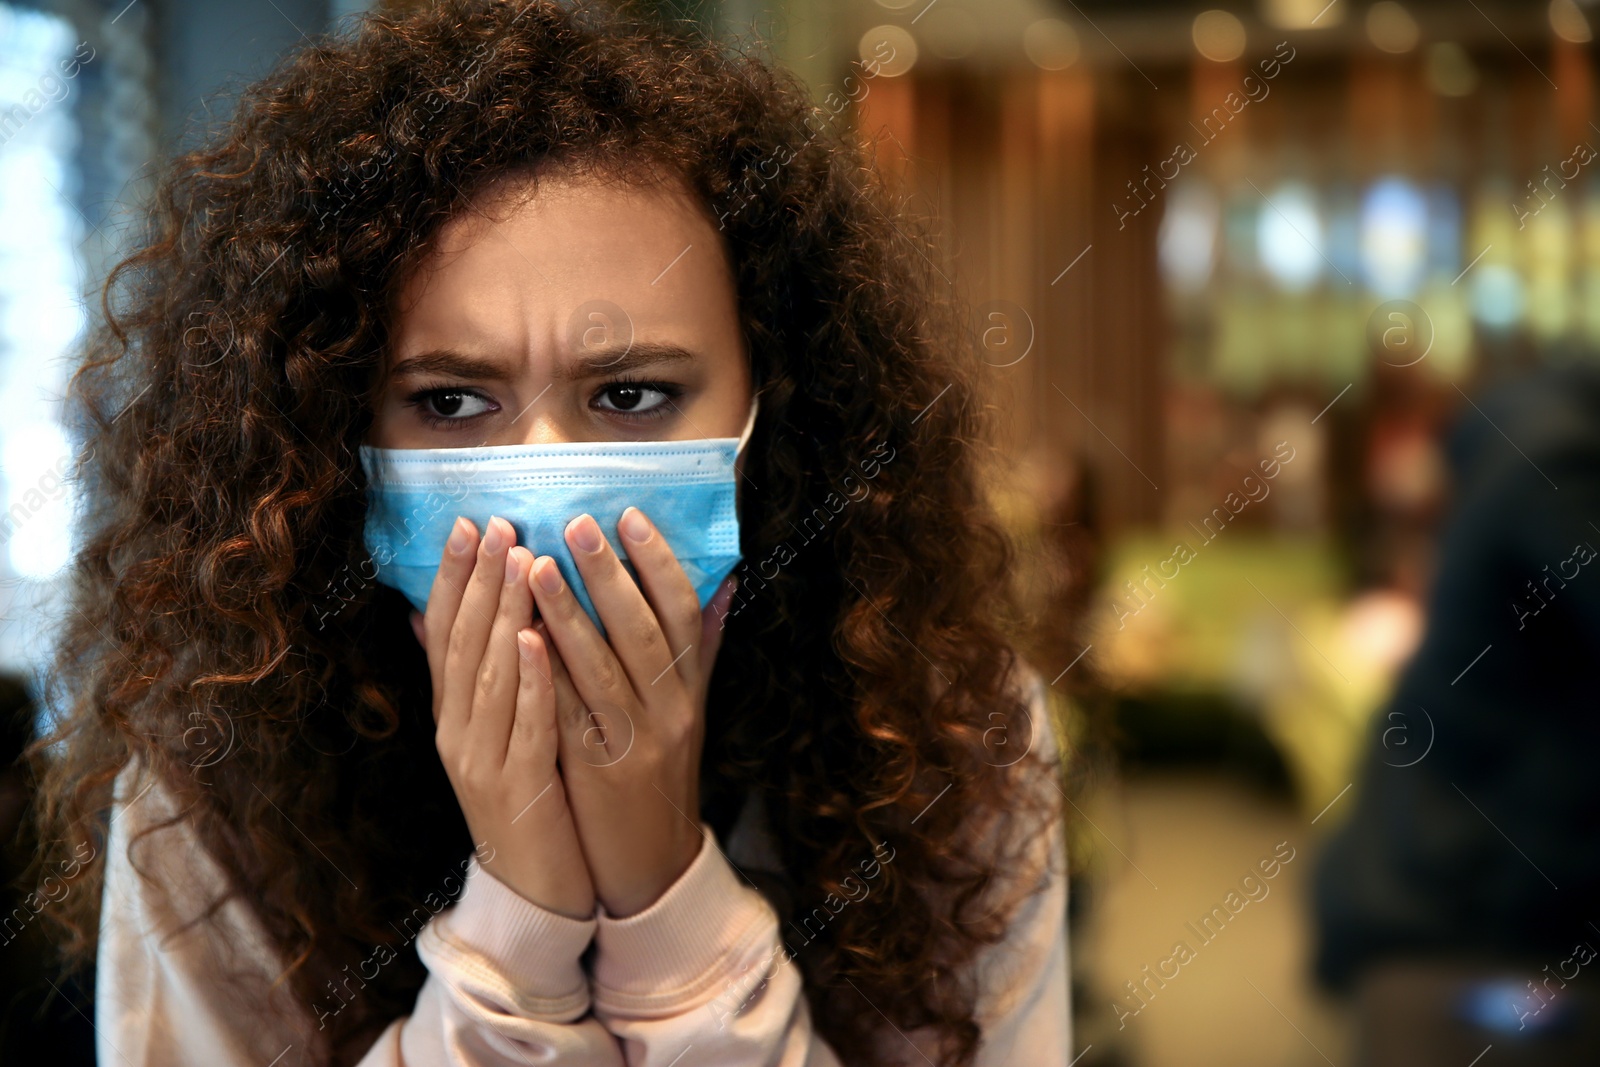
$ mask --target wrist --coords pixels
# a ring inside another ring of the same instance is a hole
[[[519,896],[541,908],[571,919],[587,920],[593,917],[595,901],[594,887],[561,788],[554,788],[518,815],[497,819],[498,827],[484,834],[468,823],[474,837],[490,847],[479,849],[479,866]]]
[[[682,877],[698,856],[702,848],[707,847],[704,837],[697,831],[679,836],[669,858],[658,868],[656,876],[647,881],[612,892],[597,892],[597,897],[608,915],[618,919],[630,917],[646,910],[660,899]]]
[[[595,897],[586,869],[580,860],[576,863],[526,862],[520,863],[508,856],[501,855],[488,862],[479,863],[482,868],[524,899],[543,909],[570,919],[586,920],[593,917]]]

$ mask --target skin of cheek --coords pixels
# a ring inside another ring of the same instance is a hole
[[[662,440],[737,436],[746,420],[752,388],[730,258],[711,212],[679,183],[613,182],[550,170],[533,187],[522,177],[509,179],[479,198],[478,208],[446,224],[430,257],[402,287],[391,309],[393,340],[386,367],[422,353],[448,351],[494,364],[495,377],[402,373],[384,386],[366,443],[389,448],[426,448],[595,440]],[[670,344],[688,351],[694,359],[631,366],[623,377],[669,382],[683,389],[677,398],[646,391],[644,406],[667,412],[663,418],[629,417],[599,405],[618,373],[604,370],[580,379],[563,374],[589,353],[575,349],[573,339],[590,335],[570,328],[595,301],[615,306],[625,318],[617,333],[633,343]],[[407,398],[421,388],[458,389],[489,398],[489,405],[471,397],[460,426],[430,426]]]

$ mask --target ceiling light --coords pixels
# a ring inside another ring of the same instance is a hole
[[[1246,31],[1241,21],[1231,13],[1220,9],[1212,9],[1197,15],[1192,24],[1192,35],[1195,46],[1202,56],[1216,62],[1228,62],[1236,59],[1243,54],[1246,44]]]
[[[1048,18],[1036,21],[1027,27],[1023,39],[1024,49],[1032,63],[1045,70],[1059,70],[1070,66],[1079,58],[1080,50],[1078,35],[1070,24],[1058,19]]]
[[[915,63],[918,55],[917,44],[910,32],[896,25],[885,24],[870,29],[860,37],[858,49],[861,60],[870,71],[875,69],[877,76],[892,77],[901,75],[909,71]]]
[[[1343,21],[1345,10],[1349,5],[1338,0],[1260,0],[1260,9],[1263,20],[1276,29],[1289,30],[1325,29]]]
[[[1557,36],[1571,43],[1583,44],[1591,42],[1593,36],[1587,19],[1574,0],[1552,0],[1548,9],[1548,16],[1551,27]]]
[[[1393,54],[1401,54],[1411,51],[1416,45],[1420,35],[1420,30],[1414,18],[1401,4],[1390,0],[1381,0],[1368,9],[1366,24],[1368,35],[1374,45],[1383,51]]]

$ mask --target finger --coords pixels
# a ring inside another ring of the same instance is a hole
[[[626,671],[567,585],[554,559],[542,555],[535,562],[531,584],[541,619],[584,705],[590,709],[605,711],[620,709],[629,716],[639,704]]]
[[[548,642],[533,627],[524,627],[516,633],[519,671],[514,718],[505,758],[505,767],[542,784],[554,781],[559,742],[555,716],[556,696]]]
[[[573,686],[573,678],[566,670],[566,663],[550,638],[550,631],[542,618],[533,624],[533,630],[544,644],[545,657],[541,664],[549,664],[550,676],[550,692],[554,698],[555,722],[564,735],[574,729],[580,733],[589,723],[589,710],[584,705],[584,699],[578,695],[578,686]]]
[[[427,644],[423,613],[414,610],[408,615],[413,634],[420,647],[426,652]]]
[[[683,655],[686,648],[701,643],[702,623],[698,596],[692,583],[661,532],[639,508],[631,506],[624,511],[618,524],[618,531],[641,582],[645,596],[667,640],[679,673],[692,685],[704,652],[697,655]]]
[[[444,716],[459,715],[462,726],[470,720],[480,664],[493,624],[503,582],[506,555],[516,536],[505,518],[491,517],[479,544],[473,569],[461,597],[461,605],[451,628],[439,643],[444,647]]]
[[[554,707],[559,725],[575,725],[588,722],[588,713],[559,652],[554,646],[546,623],[540,618],[531,627],[543,643],[546,653],[541,665],[548,664],[549,675],[555,702]]]
[[[518,633],[531,622],[532,600],[526,578],[534,556],[524,547],[515,545],[507,550],[503,570],[502,584],[490,633],[479,664],[471,714],[467,730],[469,747],[484,766],[499,768],[504,764],[516,713],[516,706],[523,668],[518,647]]]
[[[582,514],[568,524],[564,536],[596,611],[606,628],[610,646],[631,680],[634,691],[648,701],[654,684],[670,671],[675,655],[682,651],[682,646],[670,650],[665,634],[643,592],[623,566],[591,515]],[[558,631],[557,643],[564,651]]]
[[[701,680],[709,678],[712,669],[726,630],[725,618],[737,588],[738,578],[731,574],[724,579],[700,616],[701,626],[701,641],[697,658]]]
[[[427,655],[431,678],[435,680],[433,687],[433,715],[437,726],[440,722],[441,704],[444,692],[445,665],[448,639],[460,606],[463,593],[475,565],[479,536],[475,525],[466,517],[458,517],[446,546],[429,595],[423,619],[424,645]]]
[[[583,790],[581,780],[575,788],[572,783],[583,775],[587,768],[611,766],[625,754],[631,745],[633,733],[632,721],[622,709],[614,708],[591,711],[578,693],[558,652],[549,644],[548,632],[540,621],[535,627],[546,640],[555,700],[555,721],[558,731],[559,758],[569,789]]]

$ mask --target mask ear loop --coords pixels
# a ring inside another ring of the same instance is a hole
[[[753,431],[759,405],[759,394],[753,394],[749,413],[746,424],[739,437],[735,452],[735,457],[742,453]]]
[[[734,455],[736,464],[740,455],[743,451],[753,431],[759,404],[759,394],[753,394],[749,413],[746,424],[738,440]],[[742,487],[736,481],[735,488],[735,502],[736,514],[739,510],[742,493]]]

